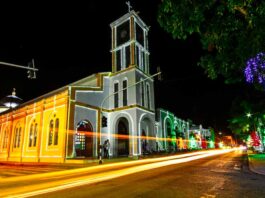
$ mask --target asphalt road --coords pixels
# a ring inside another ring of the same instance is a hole
[[[241,198],[245,197],[254,198],[265,198],[265,176],[255,174],[249,171],[247,164],[246,157],[238,152],[233,152],[231,153],[200,159],[194,161],[171,165],[131,174],[102,182],[85,185],[57,191],[51,193],[39,195],[34,197],[39,197],[56,198],[61,197],[65,198],[70,197],[91,197],[95,198],[100,197],[109,197],[113,198],[120,197],[139,197],[162,198],[166,197],[201,198],[211,198],[215,197],[234,198]],[[39,184],[45,183],[45,180],[35,182],[33,177],[31,181]]]
[[[182,164],[168,166],[139,173],[100,183],[61,191],[43,196],[38,196],[41,197],[53,198],[62,197],[66,198],[69,197],[94,197],[92,198],[102,197],[106,198],[123,197],[152,198],[174,198],[178,197],[183,198],[212,198],[217,197],[230,198],[261,198],[265,197],[265,177],[260,175],[255,174],[249,171],[247,164],[246,158],[238,153],[234,152],[220,156],[202,159]]]

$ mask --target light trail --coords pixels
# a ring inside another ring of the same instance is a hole
[[[68,134],[79,135],[81,135],[91,137],[98,137],[96,138],[104,137],[108,138],[110,136],[111,138],[118,139],[127,139],[142,140],[159,141],[161,141],[172,142],[172,138],[164,137],[165,138],[161,137],[145,136],[132,135],[116,134],[102,134],[99,132],[82,131],[68,130]],[[186,143],[187,145],[191,140],[182,138],[182,141]],[[195,138],[194,142],[199,143],[202,141],[200,140],[196,140]],[[206,141],[205,139],[205,143],[209,143],[212,141]],[[179,139],[177,138],[176,138],[175,141]]]
[[[98,166],[96,166],[81,168],[69,170],[65,170],[56,172],[43,173],[31,175],[22,176],[14,177],[7,178],[3,180],[0,180],[0,184],[3,183],[18,181],[35,180],[42,178],[57,177],[59,176],[69,174],[67,175],[74,174],[84,172],[102,170],[110,168],[121,168],[126,166],[130,166],[142,164],[147,163],[152,163],[156,162],[169,160],[183,158],[191,156],[199,155],[210,152],[208,151],[196,151],[198,152],[193,152],[191,153],[174,155],[170,156],[153,158],[149,159],[143,159],[135,161],[120,162],[109,164],[105,164]]]
[[[61,181],[51,182],[47,182],[47,184],[37,184],[30,186],[33,187],[26,190],[33,192],[23,192],[24,189],[13,188],[12,196],[10,192],[3,196],[15,198],[13,197],[19,198],[30,197],[62,190],[80,186],[92,184],[109,180],[136,173],[166,166],[183,163],[200,159],[212,156],[224,154],[238,149],[223,149],[225,150],[221,150],[205,151],[200,153],[202,154],[198,154],[199,152],[189,154],[185,154],[181,156],[173,158],[173,156],[164,158],[165,160],[154,162],[158,159],[147,159],[150,160],[154,160],[153,163],[141,165],[133,167],[129,167],[118,170],[113,170],[108,172],[100,173],[84,176],[77,178],[73,178]],[[120,163],[124,165],[128,163]],[[3,191],[0,193],[4,193]],[[109,166],[110,165],[104,165]]]

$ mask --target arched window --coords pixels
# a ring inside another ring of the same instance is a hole
[[[22,132],[22,128],[20,127],[16,127],[15,132],[14,138],[14,142],[13,147],[15,148],[19,148],[20,146],[21,136]]]
[[[126,98],[128,98],[127,94],[128,96],[127,92],[128,94],[127,89],[127,80],[124,80],[123,83],[123,106],[127,106],[128,104],[128,99]]]
[[[146,84],[146,88],[147,102],[147,108],[150,109],[150,85],[148,84]]]
[[[48,145],[52,145],[53,135],[54,126],[54,122],[55,121],[51,120],[49,126],[49,136]]]
[[[37,143],[38,128],[38,124],[34,121],[36,120],[34,120],[31,125],[30,127],[29,138],[29,147],[36,147]]]
[[[119,88],[119,83],[115,83],[114,86],[114,94],[115,92],[114,97],[114,108],[118,108],[119,106],[119,92],[118,94]]]
[[[166,123],[166,127],[167,137],[171,137],[171,125],[169,121],[167,119]]]
[[[17,144],[18,134],[18,128],[15,128],[15,132],[14,139],[13,147],[16,148]]]
[[[93,128],[91,123],[87,120],[83,120],[79,122],[77,126],[75,138],[75,148],[76,156],[79,157],[83,156],[86,157],[92,157],[93,155]]]
[[[29,140],[29,147],[32,147],[33,135],[33,122],[30,127]]]
[[[52,118],[54,119],[50,120],[49,129],[48,145],[50,146],[52,145],[56,145],[54,146],[58,145],[59,135],[59,118]],[[56,115],[53,116],[56,117]]]
[[[4,135],[4,137],[3,148],[6,149],[8,144],[8,131],[6,128]]]
[[[38,129],[38,125],[39,124],[35,123],[34,133],[33,138],[33,146],[35,147],[37,143],[37,139]]]
[[[22,132],[22,128],[20,126],[18,133],[17,147],[19,148],[20,147],[21,139]]]
[[[59,119],[57,118],[55,122],[55,127],[54,140],[54,145],[58,145],[58,139],[59,125]]]

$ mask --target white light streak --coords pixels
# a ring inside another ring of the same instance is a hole
[[[62,171],[55,173],[48,173],[52,177],[65,175],[66,174],[72,174],[75,172],[84,172],[90,170],[94,170],[103,169],[107,167],[111,167],[116,168],[120,166],[122,169],[118,170],[113,170],[111,171],[85,175],[80,178],[73,178],[61,181],[56,181],[52,182],[48,180],[46,184],[37,184],[30,186],[25,189],[25,187],[21,189],[12,189],[12,194],[5,192],[0,193],[5,193],[4,196],[20,198],[35,196],[43,194],[71,188],[79,186],[93,184],[99,182],[106,181],[112,179],[153,169],[176,164],[183,163],[212,156],[217,155],[224,154],[235,150],[237,149],[225,149],[223,150],[218,150],[198,152],[186,154],[167,157],[151,159],[135,161],[131,162],[125,162],[85,168],[81,169]],[[131,167],[123,168],[122,167],[131,164],[136,165],[142,163],[150,163]],[[48,177],[44,174],[39,174],[43,177],[37,176],[43,179]],[[34,174],[27,179],[33,180]],[[1,183],[7,181],[2,180]],[[19,177],[15,179],[18,181]],[[26,192],[26,190],[30,191],[32,192]]]

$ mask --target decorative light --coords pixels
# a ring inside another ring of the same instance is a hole
[[[251,113],[247,113],[246,117],[247,116],[249,118],[253,115]]]
[[[197,144],[195,138],[192,136],[190,139],[190,148],[193,149],[197,148]]]
[[[209,148],[215,148],[215,145],[213,141],[211,139]]]
[[[265,83],[265,53],[263,52],[259,52],[255,57],[251,58],[247,61],[245,70],[244,71],[245,77],[247,82],[252,83],[257,82],[260,84],[261,84]]]

